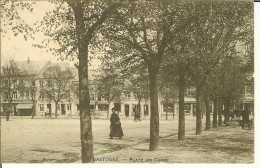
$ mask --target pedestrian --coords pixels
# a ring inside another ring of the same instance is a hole
[[[129,116],[129,111],[125,110],[125,115],[127,119]]]
[[[249,120],[249,114],[248,110],[242,110],[242,129],[244,129],[245,124],[248,124],[248,128],[250,131],[251,127],[251,122]]]
[[[110,125],[110,133],[109,135],[110,139],[113,139],[113,137],[119,137],[120,140],[122,136],[123,138],[124,133],[123,135],[123,131],[121,125],[120,119],[118,115],[119,114],[116,114],[115,108],[112,108],[112,113],[110,119],[111,124]]]
[[[49,115],[50,118],[51,116],[51,114],[49,108],[47,108],[47,113],[46,111],[47,115]]]

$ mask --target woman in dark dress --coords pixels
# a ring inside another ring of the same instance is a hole
[[[110,135],[109,133],[110,139],[113,139],[113,137],[119,137],[121,140],[121,138],[123,135],[123,131],[121,125],[120,119],[118,115],[116,113],[114,108],[113,107],[112,112],[113,112],[110,119],[111,124],[110,127]]]

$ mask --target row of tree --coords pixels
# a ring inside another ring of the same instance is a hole
[[[90,114],[90,105],[88,74],[89,53],[96,52],[96,50],[103,50],[115,60],[117,68],[127,71],[146,69],[149,85],[151,110],[150,127],[150,151],[157,150],[159,143],[159,123],[158,98],[159,80],[165,87],[174,86],[178,87],[179,105],[179,140],[185,140],[184,92],[188,85],[193,86],[196,90],[197,109],[196,116],[196,134],[202,134],[201,109],[204,102],[207,113],[206,128],[209,129],[209,114],[208,101],[212,99],[219,108],[225,101],[226,105],[236,97],[241,97],[244,80],[248,72],[252,72],[253,62],[253,31],[252,27],[253,3],[248,1],[220,1],[216,2],[208,1],[183,1],[165,2],[149,1],[135,2],[117,1],[112,2],[83,0],[79,1],[64,0],[53,2],[55,9],[47,13],[43,20],[37,23],[38,27],[35,29],[25,24],[18,22],[19,26],[13,26],[12,30],[16,35],[17,31],[31,35],[31,32],[40,31],[45,32],[46,38],[42,44],[36,46],[50,50],[56,55],[59,55],[62,60],[67,59],[71,60],[78,59],[77,65],[79,78],[80,127],[81,133],[82,155],[82,162],[93,162],[93,147],[92,124]],[[8,8],[4,8],[5,17],[11,22],[20,18],[15,10],[17,6],[16,2],[6,2]],[[32,3],[21,6],[25,9],[33,9]],[[52,48],[50,41],[55,42],[60,47]],[[216,127],[216,110],[212,124]]]
[[[107,64],[112,64],[111,60],[116,60],[115,64],[122,73],[134,73],[136,68],[142,70],[144,74],[143,77],[149,77],[151,109],[150,134],[150,150],[154,150],[158,147],[159,133],[158,92],[159,88],[163,93],[170,89],[171,94],[167,94],[164,96],[170,96],[174,99],[176,95],[174,87],[178,88],[179,108],[179,140],[185,140],[185,124],[184,97],[187,87],[194,87],[196,90],[197,109],[196,110],[196,134],[202,134],[202,111],[206,110],[206,130],[210,130],[210,117],[209,102],[213,100],[215,109],[213,117],[213,126],[217,128],[217,114],[219,114],[219,125],[222,124],[221,112],[223,103],[228,113],[229,112],[231,102],[242,100],[246,83],[252,81],[253,65],[253,36],[252,3],[248,2],[222,2],[186,2],[164,3],[153,2],[141,3],[132,3],[120,6],[120,10],[117,10],[114,17],[109,18],[108,22],[101,33],[106,40],[106,44],[110,50],[106,53],[110,54],[112,59],[106,59]],[[225,122],[229,120],[229,114],[227,114]],[[138,75],[143,75],[139,71]]]
[[[5,102],[4,110],[7,121],[10,119],[10,115],[16,111],[15,107],[17,103],[26,100],[31,101],[33,105],[32,110],[32,118],[34,118],[36,110],[36,105],[39,100],[46,103],[55,103],[55,116],[57,119],[58,113],[58,109],[59,103],[66,103],[70,106],[72,102],[78,100],[79,92],[78,82],[75,77],[75,72],[68,66],[65,70],[60,64],[53,64],[46,66],[41,70],[37,72],[33,70],[34,68],[27,69],[24,67],[18,66],[14,60],[7,60],[2,67],[2,79],[1,88],[3,99],[1,99]],[[101,98],[105,98],[108,104],[112,102],[120,104],[123,99],[123,93],[134,91],[137,95],[140,108],[141,99],[145,98],[147,103],[148,97],[148,91],[143,89],[147,88],[147,79],[145,86],[140,87],[140,83],[138,77],[131,80],[126,88],[124,78],[126,77],[121,77],[116,73],[116,69],[112,67],[107,67],[98,72],[95,70],[94,80],[89,83],[91,83],[90,90],[92,97],[92,101],[94,101],[94,107],[96,110],[96,107]],[[46,115],[51,116],[51,109],[49,109],[49,113],[45,109]],[[109,107],[107,110],[107,118],[109,118]],[[70,107],[70,114],[72,117],[72,111]],[[30,68],[30,60],[28,63]]]

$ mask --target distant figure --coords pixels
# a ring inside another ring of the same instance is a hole
[[[134,118],[134,122],[141,121],[141,113],[137,112],[135,112]]]
[[[231,110],[229,114],[230,120],[235,120],[235,116],[236,110],[233,110],[232,112]]]
[[[126,118],[129,117],[129,111],[125,110],[125,114]]]
[[[242,129],[244,129],[245,124],[248,124],[248,128],[250,131],[251,128],[251,124],[249,120],[249,114],[248,110],[242,110]]]
[[[227,124],[228,120],[228,118],[227,114],[228,114],[227,110],[222,110],[222,114],[224,115],[224,124]]]
[[[123,138],[124,133],[123,135],[123,131],[121,125],[120,119],[114,108],[112,108],[112,112],[113,112],[110,119],[111,124],[110,127],[110,133],[109,135],[110,139],[113,139],[113,137],[119,137],[120,140],[122,136]]]

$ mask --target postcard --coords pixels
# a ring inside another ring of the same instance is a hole
[[[1,163],[23,163],[27,164],[40,163],[55,164],[59,163],[90,164],[118,164],[127,163],[131,165],[142,164],[148,165],[159,164],[175,165],[182,164],[239,164],[252,165],[256,162],[255,153],[255,110],[254,33],[254,2],[249,0],[241,1],[230,0],[214,1],[203,0],[177,1],[114,1],[65,0],[61,1],[1,1]]]

